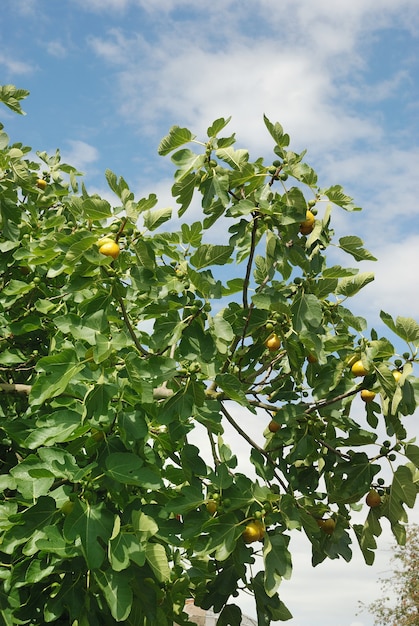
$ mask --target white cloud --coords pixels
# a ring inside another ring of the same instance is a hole
[[[331,154],[321,161],[321,179],[329,184],[334,184],[338,182],[344,186],[347,193],[352,196],[356,195],[356,204],[364,209],[360,214],[349,214],[342,211],[335,212],[333,216],[340,230],[360,229],[360,235],[373,252],[378,251],[384,242],[402,244],[403,233],[409,233],[416,228],[416,217],[419,193],[417,178],[417,164],[419,160],[419,149],[415,146],[403,149],[391,144],[385,147],[378,145],[373,149],[366,149],[359,152]]]
[[[67,50],[63,44],[60,40],[55,40],[53,41],[49,41],[46,45],[46,47],[48,54],[57,58],[63,58],[67,56]]]
[[[371,270],[375,272],[375,281],[366,287],[362,302],[362,307],[366,312],[368,318],[376,313],[383,310],[395,316],[399,315],[413,317],[419,321],[419,299],[416,295],[419,284],[417,276],[417,268],[419,244],[419,234],[413,234],[400,241],[386,244],[377,248],[377,254],[380,262],[373,265],[365,264],[365,271]]]
[[[131,55],[135,52],[138,58],[138,52],[144,41],[141,35],[137,35],[131,38],[125,37],[119,29],[113,28],[108,31],[108,35],[104,38],[103,37],[91,36],[88,39],[88,43],[95,53],[107,62],[113,64],[122,66],[126,65],[132,68],[132,59]]]
[[[35,70],[34,65],[30,63],[11,58],[8,56],[0,53],[0,66],[3,65],[5,69],[9,74],[14,75],[18,75],[29,74]]]
[[[374,145],[381,141],[384,133],[379,120],[355,112],[352,105],[363,96],[370,101],[394,96],[409,76],[404,69],[372,86],[366,86],[361,72],[366,64],[365,50],[378,29],[395,22],[405,26],[399,14],[401,9],[386,1],[377,16],[374,2],[341,3],[332,7],[329,0],[314,4],[306,0],[278,3],[271,0],[259,0],[258,7],[235,9],[237,2],[215,3],[206,8],[205,28],[199,28],[194,20],[178,16],[179,3],[167,0],[154,3],[137,2],[138,6],[151,11],[173,12],[173,21],[157,17],[158,35],[146,39],[113,28],[105,37],[91,37],[89,41],[96,54],[115,67],[120,88],[118,95],[120,110],[141,132],[153,133],[162,120],[189,125],[198,133],[217,117],[232,114],[234,127],[245,145],[263,147],[262,112],[267,113],[274,121],[280,120],[300,147],[315,146],[318,152],[341,144],[346,150],[360,139]],[[267,20],[265,35],[246,34],[245,24],[254,16]],[[401,0],[406,13],[413,5],[412,0]],[[186,0],[181,6],[194,6],[195,16],[201,7]],[[275,37],[275,24],[279,28]]]
[[[218,117],[232,114],[234,129],[246,145],[262,150],[264,138],[267,146],[267,135],[263,128],[262,117],[263,111],[274,121],[279,120],[300,142],[304,139],[305,144],[329,146],[337,142],[349,144],[358,139],[376,141],[382,135],[379,126],[372,121],[359,118],[342,104],[336,104],[338,93],[331,74],[318,63],[315,55],[302,54],[298,49],[289,49],[279,41],[254,41],[250,47],[248,40],[234,39],[219,51],[208,50],[204,44],[200,46],[194,35],[192,43],[187,35],[183,41],[165,34],[159,42],[152,44],[136,36],[130,39],[114,29],[107,38],[92,38],[90,42],[95,52],[107,61],[122,65],[119,74],[121,112],[144,132],[151,131],[165,119],[189,125],[197,132],[202,133],[210,122]]]
[[[153,14],[170,13],[179,9],[189,7],[194,11],[200,8],[197,2],[192,0],[154,0],[151,2],[148,0],[89,0],[87,3],[82,0],[73,0],[83,9],[91,11],[115,11],[119,12],[130,7],[137,7],[142,9],[148,13]],[[211,6],[203,5],[206,10],[214,13],[227,8],[231,5],[237,3],[237,0],[212,0]]]
[[[20,14],[24,16],[35,16],[39,10],[39,3],[35,0],[16,0],[13,3],[13,8]]]
[[[67,163],[79,169],[83,169],[87,165],[96,161],[99,159],[99,152],[95,147],[81,140],[68,140],[67,142],[71,148],[62,151],[62,161]]]
[[[285,0],[281,3],[282,15],[275,0],[259,0],[272,21],[281,22],[283,13],[290,14],[297,20],[299,28],[306,34],[308,42],[316,38],[319,32],[325,41],[325,49],[338,50],[344,50],[348,42],[354,42],[358,36],[378,29],[400,25],[404,28],[416,29],[419,23],[419,18],[416,0],[400,0],[396,3],[391,0],[382,0],[378,11],[375,0],[359,0],[343,1],[336,3],[329,0],[318,0],[314,3],[310,0]],[[331,38],[325,39],[326,34]],[[368,39],[363,43],[368,43]]]
[[[123,11],[129,7],[132,3],[132,0],[88,0],[87,2],[84,0],[72,0],[77,4],[83,9],[88,11],[99,12],[110,12],[114,11],[119,12]]]
[[[405,84],[409,84],[411,80],[408,70],[400,70],[389,78],[372,84],[366,81],[360,80],[358,85],[345,85],[345,93],[353,100],[365,102],[378,102],[399,96]]]

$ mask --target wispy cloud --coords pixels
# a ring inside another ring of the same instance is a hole
[[[37,0],[15,0],[13,4],[13,9],[21,15],[26,17],[29,16],[36,16],[37,13],[39,13],[39,4]]]
[[[88,36],[88,44],[97,56],[112,65],[124,67],[125,65],[131,68],[139,58],[141,54],[141,48],[147,47],[142,36],[138,35],[130,37],[124,35],[118,28],[113,28],[108,31],[106,37]],[[131,57],[135,53],[135,60]]]
[[[379,119],[362,114],[352,105],[364,96],[364,101],[372,102],[395,96],[410,77],[404,68],[371,87],[363,77],[369,45],[380,29],[390,25],[406,28],[404,16],[414,9],[414,0],[401,0],[401,7],[384,0],[378,15],[374,1],[342,3],[330,10],[330,0],[322,0],[314,5],[306,0],[285,0],[279,4],[273,0],[260,0],[248,8],[236,2],[216,2],[206,7],[205,20],[201,7],[187,0],[181,3],[167,0],[151,4],[138,0],[133,6],[160,12],[147,39],[115,28],[102,37],[92,36],[88,40],[95,53],[112,66],[119,86],[118,97],[121,113],[143,132],[152,132],[164,120],[192,125],[200,133],[216,116],[232,114],[235,126],[243,141],[260,146],[261,127],[259,123],[262,111],[284,123],[296,139],[304,138],[304,144],[324,149],[339,143],[349,145],[358,141],[377,142],[384,136]],[[179,7],[190,7],[194,17],[200,16],[202,27],[185,12],[180,12]],[[249,25],[257,18],[262,29],[253,32]]]
[[[46,47],[48,54],[54,57],[59,58],[64,58],[66,57],[68,53],[66,48],[60,40],[55,40],[47,42]]]
[[[90,0],[87,2],[84,0],[71,0],[79,5],[83,9],[88,11],[99,12],[103,12],[116,11],[120,12],[125,10],[129,6],[133,3],[133,0]]]
[[[373,120],[361,119],[338,100],[339,90],[330,71],[317,62],[315,54],[305,54],[273,40],[251,42],[244,36],[226,43],[218,51],[207,49],[205,42],[200,43],[196,35],[179,40],[176,34],[171,36],[166,33],[158,41],[148,42],[138,37],[129,37],[118,31],[111,31],[106,39],[91,38],[90,43],[96,54],[114,65],[121,64],[116,76],[120,87],[120,111],[143,131],[152,129],[164,120],[192,125],[196,132],[203,132],[209,122],[222,115],[233,115],[235,129],[247,145],[261,147],[262,111],[275,120],[279,119],[295,135],[314,145],[320,142],[325,146],[337,141],[353,142],[358,139],[377,139],[381,131]]]
[[[62,151],[62,160],[79,169],[83,170],[85,166],[99,160],[99,152],[95,147],[81,140],[68,140],[69,148]]]
[[[365,293],[361,292],[356,301],[356,305],[361,314],[374,323],[373,316],[377,319],[379,311],[383,310],[394,316],[403,315],[419,319],[419,300],[415,295],[418,287],[417,266],[419,243],[419,235],[415,234],[395,241],[384,240],[374,251],[379,259],[379,263],[374,264],[366,263],[362,265],[362,271],[373,271],[376,279],[366,287]],[[378,223],[376,229],[377,236],[380,237],[380,228]]]
[[[35,66],[31,63],[12,58],[6,55],[0,53],[0,66],[3,66],[5,72],[11,75],[23,75],[35,71]]]

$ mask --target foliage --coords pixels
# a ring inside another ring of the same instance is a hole
[[[107,170],[105,179],[116,197],[115,206],[85,188],[75,167],[61,162],[59,150],[53,156],[10,142],[3,129],[0,135],[0,248],[1,488],[1,624],[32,624],[186,624],[185,599],[220,613],[219,624],[239,625],[241,612],[234,599],[240,589],[254,594],[259,626],[291,617],[277,593],[281,580],[291,577],[290,533],[302,530],[311,542],[313,566],[328,558],[351,559],[354,538],[370,565],[383,520],[388,520],[398,541],[403,542],[407,511],[416,502],[419,449],[408,437],[404,422],[416,409],[419,385],[412,373],[419,342],[419,326],[414,320],[381,314],[383,322],[408,346],[401,359],[389,339],[379,336],[347,308],[347,300],[372,280],[371,274],[327,262],[326,252],[331,244],[358,261],[373,258],[358,237],[348,235],[335,241],[331,225],[332,211],[356,209],[341,187],[319,188],[315,171],[289,147],[289,138],[280,125],[264,120],[274,144],[274,162],[252,161],[247,150],[234,148],[235,136],[221,134],[229,120],[216,119],[202,143],[188,129],[173,127],[158,147],[161,155],[171,154],[175,169],[173,192],[181,215],[194,210],[201,197],[199,216],[165,232],[173,212],[159,207],[154,194],[137,200],[124,179]],[[239,414],[254,415],[264,429],[264,445],[257,444],[240,424]],[[353,520],[370,488],[380,490],[382,505],[367,510],[364,524]],[[0,96],[17,113],[26,92],[6,86]],[[100,253],[96,242],[104,236],[114,240],[121,250],[117,259]],[[374,389],[382,400],[363,405],[352,402],[362,388]],[[246,543],[242,535],[251,520],[261,521],[260,540]],[[237,456],[247,448],[254,477],[237,470]],[[309,207],[316,217],[311,234],[299,233]],[[355,379],[350,367],[360,358],[369,375]],[[264,344],[274,332],[282,345],[273,351]],[[393,476],[387,485],[379,476],[384,464]],[[378,424],[384,424],[388,441],[381,443]],[[236,434],[230,442],[225,435],[226,424]],[[390,371],[401,371],[397,381]],[[267,428],[273,420],[280,428]]]
[[[402,547],[396,545],[393,549],[392,563],[396,565],[390,577],[380,579],[381,587],[381,595],[379,599],[365,607],[375,618],[375,625],[392,626],[417,626],[419,622],[419,583],[418,579],[419,563],[419,526],[413,524],[407,528],[406,544]],[[389,605],[390,600],[393,604]]]

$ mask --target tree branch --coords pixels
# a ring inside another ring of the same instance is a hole
[[[330,451],[334,453],[341,458],[345,460],[349,460],[351,459],[350,455],[347,454],[340,451],[332,446],[322,439],[316,439],[319,444],[325,447]]]
[[[316,403],[312,403],[307,411],[307,412],[311,412],[320,408],[327,406],[358,393],[362,387],[358,386],[352,390],[339,395],[334,397],[329,400],[321,400]]]
[[[289,491],[286,484],[284,482],[281,477],[277,474],[276,469],[277,466],[271,458],[268,452],[261,447],[254,441],[251,438],[239,425],[230,414],[221,402],[220,403],[221,411],[231,425],[247,442],[250,446],[256,450],[265,457],[268,462],[273,468],[275,477],[284,490],[285,492]]]
[[[117,296],[117,300],[120,306],[123,318],[126,325],[129,333],[138,351],[144,356],[148,356],[149,354],[142,346],[138,339],[132,326],[123,300],[120,296]]]
[[[15,383],[17,384],[0,383],[0,391],[4,391],[6,393],[16,393],[20,394],[29,395],[31,391],[32,387],[31,385],[21,384]]]
[[[250,282],[250,278],[256,246],[256,238],[258,223],[258,216],[254,213],[254,218],[251,237],[251,244],[248,262],[247,264],[246,271],[243,288],[243,308],[246,309],[248,308],[248,287]]]
[[[208,427],[207,430],[208,438],[209,440],[212,454],[215,466],[219,466],[221,462],[217,455],[217,453],[214,440],[213,441],[212,433]]]
[[[18,384],[0,383],[0,392],[9,393],[9,394],[14,393],[29,395],[31,391],[32,387],[31,385],[22,384]],[[165,399],[173,395],[174,391],[164,386],[160,386],[153,390],[153,398],[157,400]]]

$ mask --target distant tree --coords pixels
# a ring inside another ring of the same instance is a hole
[[[375,617],[375,624],[385,626],[419,626],[419,525],[412,525],[407,528],[406,542],[404,546],[394,545],[391,562],[396,567],[388,577],[379,579],[381,586],[381,594],[380,598],[368,605],[360,605]]]
[[[352,541],[358,542],[367,563],[372,564],[383,517],[388,520],[399,543],[403,543],[407,510],[415,505],[419,451],[406,430],[406,416],[413,414],[418,403],[419,383],[412,370],[418,360],[419,326],[414,319],[381,313],[382,322],[402,341],[402,353],[348,309],[348,300],[374,279],[372,273],[330,262],[329,245],[358,261],[374,259],[358,236],[335,237],[332,227],[334,211],[357,209],[340,186],[320,187],[314,169],[289,148],[290,139],[279,124],[263,118],[274,145],[268,164],[243,148],[235,149],[235,134],[223,134],[229,119],[216,119],[201,142],[186,128],[173,127],[157,149],[162,156],[170,155],[175,167],[173,190],[182,224],[166,231],[173,210],[158,206],[155,194],[136,199],[125,179],[108,170],[105,175],[116,202],[89,193],[76,168],[61,161],[60,153],[34,152],[23,143],[11,143],[1,124],[0,135],[0,625],[31,624],[170,626],[189,624],[184,602],[217,612],[219,625],[239,626],[243,617],[236,597],[243,591],[254,596],[259,626],[292,617],[277,593],[281,582],[292,575],[291,533],[303,531],[311,543],[313,566],[329,558],[352,559]],[[19,114],[26,91],[7,85],[0,88],[0,101]],[[254,441],[243,422],[247,416],[260,425],[260,441]],[[237,469],[239,454],[255,469],[247,475]],[[200,212],[188,220],[190,204],[200,198]],[[367,511],[364,523],[358,519],[361,508]]]

